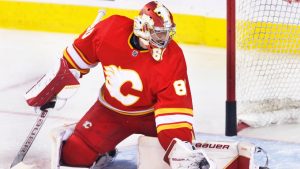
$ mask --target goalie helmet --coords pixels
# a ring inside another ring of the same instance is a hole
[[[168,9],[164,5],[160,3],[155,1],[151,1],[144,6],[137,17],[135,17],[134,22],[134,34],[139,37],[144,44],[145,44],[150,51],[153,58],[157,61],[162,60],[163,53],[168,44],[171,40],[176,32],[175,25],[172,15]]]

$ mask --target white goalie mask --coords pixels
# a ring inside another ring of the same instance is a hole
[[[140,12],[139,16],[135,17],[134,22],[134,34],[140,38],[141,40],[147,47],[150,51],[153,58],[157,61],[161,61],[162,59],[163,53],[169,43],[172,39],[176,32],[175,25],[172,15],[168,9],[159,2],[152,1],[147,3]]]

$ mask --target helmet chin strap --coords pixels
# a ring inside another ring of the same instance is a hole
[[[142,38],[139,38],[139,42],[141,47],[144,48],[150,49],[148,50],[152,53],[151,54],[154,59],[155,60],[157,61],[161,61],[163,58],[162,59],[163,53],[165,50],[165,48],[161,49],[162,48],[153,47],[150,45],[149,40],[146,40]]]

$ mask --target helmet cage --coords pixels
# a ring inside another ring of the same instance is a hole
[[[149,30],[150,34],[149,41],[151,46],[163,49],[161,48],[166,48],[166,47],[172,39],[175,34],[176,30],[175,27],[167,27],[169,28],[163,27],[154,27],[154,29],[151,29]]]

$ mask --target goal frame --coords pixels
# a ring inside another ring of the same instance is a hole
[[[300,123],[300,84],[300,65],[300,51],[298,47],[300,34],[300,0],[281,0],[275,1],[271,0],[259,1],[245,1],[245,4],[235,0],[227,0],[227,68],[226,89],[225,136],[236,136],[238,131],[248,126],[257,127],[261,127],[279,124]],[[241,84],[248,84],[246,91]],[[237,123],[237,120],[241,121],[242,126]],[[245,13],[247,18],[241,18]],[[247,73],[241,76],[240,72]],[[259,94],[253,94],[252,90]],[[243,55],[248,56],[242,58]],[[247,8],[244,11],[243,7]],[[248,72],[250,76],[247,76]]]
[[[226,62],[227,70],[226,93],[227,99],[226,97],[226,102],[225,133],[226,136],[236,136],[237,134],[237,116],[236,95],[236,74],[235,76],[236,70],[235,72],[236,64],[236,11],[236,0],[227,0],[227,48],[226,46],[227,52],[226,56],[227,58],[227,64]]]

